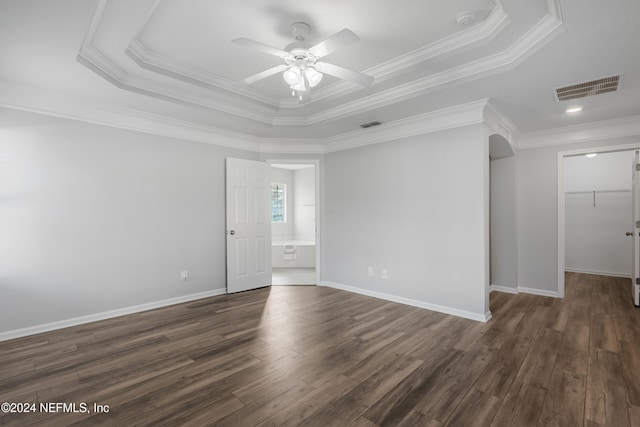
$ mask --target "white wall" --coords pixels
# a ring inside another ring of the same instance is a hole
[[[315,241],[315,176],[316,172],[314,166],[309,168],[294,170],[293,210],[294,234],[303,240]]]
[[[488,145],[481,124],[319,156],[260,154],[4,109],[0,118],[0,158],[2,185],[0,189],[0,333],[212,291],[225,291],[224,180],[224,158],[320,158],[321,194],[322,281],[347,287],[473,318],[483,319],[488,309],[488,248],[489,172]],[[180,282],[180,270],[190,271],[191,280]],[[367,277],[367,266],[374,267],[375,277]],[[387,268],[388,279],[380,278],[381,268]]]
[[[564,157],[564,189],[568,192],[583,191],[618,190],[616,189],[631,190],[631,174],[634,152],[631,150],[622,152],[601,153],[591,159],[583,155],[570,156]]]
[[[593,158],[588,158],[583,155],[564,157],[564,183],[566,192],[590,192],[586,194],[565,194],[565,270],[572,271],[631,277],[632,273],[632,239],[626,236],[624,232],[632,230],[631,166],[633,159],[633,151],[602,153]],[[618,192],[600,192],[598,191],[622,190]],[[591,191],[596,191],[594,207],[594,197]]]
[[[517,238],[518,274],[518,286],[535,290],[553,295],[558,292],[558,180],[557,156],[559,152],[600,147],[636,144],[640,145],[639,138],[630,137],[616,139],[592,141],[587,143],[578,143],[534,149],[519,150],[516,157],[517,195],[517,220],[518,234]]]
[[[255,159],[257,154],[16,111],[1,109],[0,121],[0,333],[203,292],[225,289],[225,195],[224,161],[227,156]],[[180,281],[180,270],[189,270],[191,279],[185,282]]]
[[[372,293],[379,293],[445,309],[468,317],[483,318],[488,308],[488,208],[489,163],[488,144],[481,124],[328,154],[325,158],[325,193],[323,226],[324,248],[323,281]],[[375,278],[367,275],[369,265],[374,268]],[[388,269],[388,279],[381,278],[382,268]]]
[[[515,177],[515,157],[508,157],[491,161],[491,198],[491,284],[500,288],[508,288],[515,291],[517,287],[516,224]]]
[[[294,176],[293,171],[274,167],[271,167],[271,182],[285,184],[286,186],[286,223],[272,223],[272,237],[286,236],[290,236],[295,233],[294,224],[294,197],[295,191]]]

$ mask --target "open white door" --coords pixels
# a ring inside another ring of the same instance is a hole
[[[233,293],[261,287],[270,286],[272,277],[271,256],[271,234],[270,207],[270,166],[263,162],[231,158],[226,158],[226,228],[227,240],[226,244],[227,264],[227,293]]]
[[[640,154],[637,150],[635,154],[632,172],[633,173],[632,188],[632,196],[633,218],[632,230],[633,240],[633,269],[632,288],[634,303],[636,306],[640,306],[640,193]]]

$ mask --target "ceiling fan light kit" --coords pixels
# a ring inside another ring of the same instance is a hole
[[[297,93],[307,91],[307,87],[312,88],[319,85],[324,75],[315,69],[315,64],[316,58],[307,51],[303,49],[293,49],[288,57],[284,58],[286,63],[288,64],[288,68],[283,73],[283,79],[290,87],[293,96],[297,96],[301,101],[303,98],[302,94]]]
[[[305,69],[305,73],[304,73],[306,78],[309,82],[310,87],[314,87],[318,85],[322,79],[324,75],[313,68],[307,67],[309,68]]]
[[[373,77],[351,70],[318,60],[323,57],[341,48],[359,41],[358,37],[351,31],[346,28],[339,32],[324,40],[308,49],[299,47],[299,43],[295,43],[295,47],[287,51],[276,48],[251,40],[243,38],[233,40],[232,42],[259,50],[279,57],[284,60],[285,64],[277,66],[246,78],[240,82],[248,85],[262,79],[281,72],[284,81],[288,84],[293,96],[297,97],[301,101],[305,99],[310,99],[308,91],[319,84],[322,80],[325,73],[338,78],[350,81],[365,87],[370,85],[373,81]],[[310,28],[308,24],[296,21],[291,28],[292,33],[297,42],[303,42],[310,32]]]

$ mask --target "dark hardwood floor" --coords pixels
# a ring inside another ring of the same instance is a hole
[[[339,426],[640,426],[640,310],[632,306],[629,280],[568,273],[564,300],[531,295],[491,293],[492,320],[485,324],[323,287],[278,287],[216,297],[0,343],[0,402],[35,403],[37,413],[0,413],[0,425],[92,425]],[[74,403],[80,412],[84,401],[92,413],[68,412],[57,403]],[[109,413],[95,413],[93,404],[108,405]],[[42,413],[40,403],[47,403],[56,412]]]

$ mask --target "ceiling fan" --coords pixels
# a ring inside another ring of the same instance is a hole
[[[314,87],[319,84],[325,74],[326,74],[364,86],[369,86],[373,81],[374,77],[319,60],[325,56],[339,49],[359,41],[358,36],[348,29],[344,29],[308,49],[301,43],[310,32],[310,26],[302,21],[292,24],[291,29],[296,41],[282,50],[245,38],[232,39],[233,43],[255,49],[281,58],[285,63],[243,79],[239,83],[248,85],[281,72],[284,80],[289,86],[293,95],[301,101],[310,99],[310,88]]]

